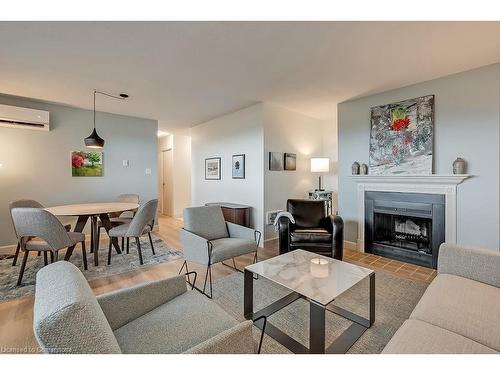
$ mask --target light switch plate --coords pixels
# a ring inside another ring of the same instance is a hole
[[[145,174],[150,175],[151,173],[151,169],[150,168],[146,168],[145,170]]]
[[[123,160],[122,163],[123,167],[128,167],[129,165],[129,160]]]

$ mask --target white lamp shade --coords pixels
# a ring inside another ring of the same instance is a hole
[[[329,172],[329,159],[327,158],[311,158],[311,172]]]

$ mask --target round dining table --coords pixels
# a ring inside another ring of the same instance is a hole
[[[116,202],[106,202],[104,203],[88,203],[64,205],[48,207],[44,209],[56,216],[74,216],[78,217],[74,230],[74,232],[82,232],[90,217],[91,223],[91,252],[93,252],[94,261],[94,265],[98,267],[98,219],[100,219],[107,233],[113,228],[109,218],[109,214],[114,213],[119,213],[127,211],[135,211],[140,206],[136,203]],[[69,260],[71,256],[75,246],[68,247],[64,260]],[[113,245],[117,253],[121,253],[117,238],[112,238]]]

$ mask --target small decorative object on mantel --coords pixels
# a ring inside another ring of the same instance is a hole
[[[361,163],[360,170],[360,174],[363,175],[367,175],[368,173],[368,167],[364,162],[362,165]]]
[[[466,164],[465,160],[460,157],[458,157],[453,163],[453,174],[458,175],[467,173],[466,172]]]
[[[360,173],[360,165],[359,163],[355,161],[352,165],[352,175],[359,175]]]

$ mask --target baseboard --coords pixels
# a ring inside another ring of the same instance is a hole
[[[264,242],[273,241],[277,240],[279,237],[277,236],[275,237],[269,238],[264,240]]]

